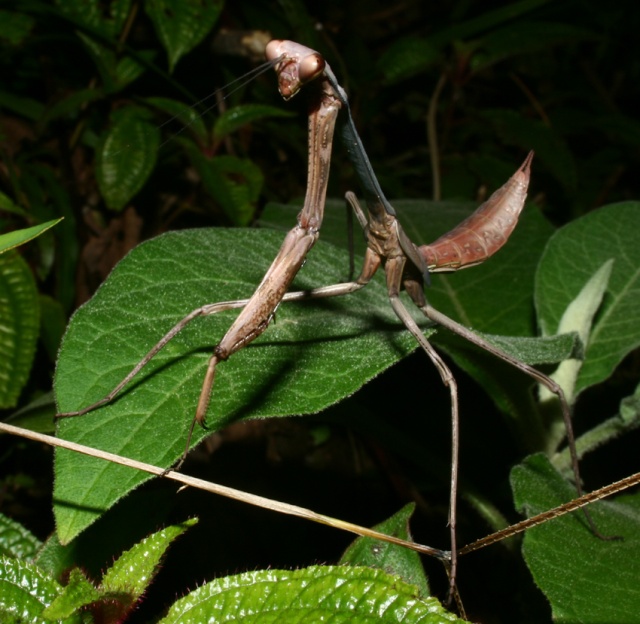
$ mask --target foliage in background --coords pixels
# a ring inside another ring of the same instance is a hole
[[[16,319],[0,345],[8,383],[0,388],[0,404],[14,423],[47,432],[53,429],[52,371],[67,318],[90,297],[119,259],[141,241],[171,229],[264,224],[289,229],[298,208],[281,206],[303,194],[306,174],[305,102],[282,103],[271,71],[227,96],[211,92],[261,63],[260,49],[270,37],[295,39],[323,52],[350,95],[356,120],[381,183],[389,198],[435,197],[475,201],[504,182],[527,150],[536,150],[531,198],[556,225],[569,224],[556,232],[535,213],[508,250],[484,271],[437,279],[428,294],[433,304],[480,331],[504,335],[535,336],[533,292],[538,323],[550,336],[592,275],[609,259],[614,259],[601,307],[596,305],[585,361],[576,378],[578,423],[584,423],[583,453],[634,427],[639,417],[633,398],[639,374],[631,352],[637,347],[637,213],[640,125],[636,118],[640,62],[627,53],[640,19],[630,4],[537,0],[475,5],[460,1],[425,7],[424,3],[304,2],[143,1],[58,0],[0,4],[0,234],[26,231],[25,240],[61,216],[65,220],[18,251],[0,255],[1,320]],[[308,424],[273,424],[256,449],[250,426],[217,435],[221,448],[210,464],[223,461],[225,449],[246,459],[232,458],[226,473],[252,491],[276,487],[260,479],[264,454],[283,467],[276,476],[284,482],[300,471],[306,478],[279,495],[292,501],[308,494],[309,507],[335,504],[337,479],[366,492],[362,521],[372,523],[395,512],[408,497],[419,501],[420,542],[445,541],[448,448],[446,395],[422,358],[413,358]],[[464,504],[460,521],[463,542],[514,516],[506,485],[509,468],[528,451],[556,452],[562,436],[552,416],[532,405],[527,380],[440,333],[436,339],[461,367],[478,379],[507,417],[503,420],[472,384],[462,383]],[[53,529],[49,454],[13,440],[2,440],[2,510],[44,537]],[[503,552],[507,567],[488,581],[487,566],[460,579],[474,616],[542,620],[549,612],[525,570],[513,573],[514,560]],[[261,558],[258,543],[244,560],[237,551],[226,564],[214,547],[208,568],[185,546],[194,582],[236,570],[337,561],[345,540],[335,547],[324,533],[306,559],[294,539],[289,558],[278,559],[284,542],[270,535],[270,519],[250,520],[245,531],[259,534],[257,524],[266,524],[263,542],[274,542],[277,550]],[[95,565],[94,579],[124,549],[164,524],[181,523],[189,514],[166,492],[159,509],[131,503],[121,541]],[[176,291],[160,281],[154,314],[137,310],[151,342],[161,335],[156,319],[214,299],[248,295]],[[240,272],[228,257],[250,233],[229,233],[228,248],[202,249],[202,273],[194,280],[216,285],[220,271]],[[448,228],[418,203],[405,211],[405,228],[418,243],[431,241]],[[137,444],[166,451],[165,435],[180,449],[185,427],[166,411],[167,423],[147,419],[149,430]],[[617,448],[585,468],[591,488],[633,470]],[[371,357],[375,371],[353,378],[349,394],[410,349],[410,340],[393,356],[383,356],[377,346],[356,345],[353,358]],[[337,198],[356,184],[343,149],[336,144],[329,195]],[[553,580],[535,570],[535,547],[525,543],[527,562],[557,615],[581,619],[554,594]],[[252,235],[259,264],[245,266],[247,287],[258,280],[278,237]],[[346,277],[346,260],[328,244],[323,253],[337,262],[332,274],[308,264],[314,285]],[[106,355],[97,355],[96,366],[112,365],[123,372],[144,353],[137,348],[111,362],[114,346],[105,342]],[[130,616],[156,620],[169,605],[160,590]],[[80,552],[95,551],[101,521],[86,531],[89,547],[72,549],[63,568],[86,565]],[[324,227],[321,240],[341,245],[342,213],[332,205],[327,209],[337,228]],[[196,366],[221,330],[214,328],[198,339]],[[94,382],[78,369],[66,384],[77,394]],[[329,309],[328,320],[351,306],[367,313],[362,299]],[[171,270],[190,270],[190,244]],[[163,570],[172,595],[186,589],[185,580],[171,586],[169,562]],[[118,336],[128,346],[141,339],[138,331]],[[566,452],[553,455],[554,466],[567,469]],[[152,265],[167,253],[149,246]],[[321,364],[319,371],[329,379],[334,360]],[[320,410],[294,406],[279,415]],[[98,498],[93,517],[111,504]],[[376,316],[376,323],[393,322],[387,311]],[[365,294],[384,303],[384,290]],[[118,505],[106,516],[115,527]],[[223,537],[224,548],[233,549],[234,538]],[[513,599],[505,604],[505,587],[513,589]],[[390,346],[383,332],[373,338]],[[493,446],[481,442],[489,430]],[[224,368],[232,379],[234,360]],[[460,206],[449,204],[451,220]],[[314,309],[301,310],[300,323]],[[322,487],[310,485],[322,473]],[[501,606],[492,608],[492,590]]]

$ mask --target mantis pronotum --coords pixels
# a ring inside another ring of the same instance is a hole
[[[195,310],[174,326],[105,398],[79,411],[63,413],[59,417],[79,416],[111,401],[160,350],[193,319],[233,308],[244,308],[215,349],[209,363],[193,423],[204,424],[217,365],[256,338],[266,329],[280,302],[345,295],[357,291],[368,283],[380,265],[385,267],[391,304],[395,312],[433,361],[450,392],[453,429],[450,516],[451,542],[451,589],[455,584],[457,558],[455,536],[457,476],[458,400],[455,380],[447,365],[426,339],[397,296],[403,286],[425,316],[512,364],[559,395],[568,433],[578,490],[581,495],[569,410],[560,387],[544,375],[501,351],[431,307],[424,297],[423,284],[428,272],[453,271],[480,263],[497,251],[506,241],[524,204],[530,171],[531,154],[504,186],[493,194],[469,219],[431,245],[416,247],[403,231],[377,183],[350,117],[347,124],[346,139],[364,188],[369,212],[369,222],[351,193],[348,199],[367,234],[368,248],[363,270],[356,281],[322,287],[303,292],[285,293],[318,237],[323,215],[333,130],[340,106],[348,111],[347,98],[330,69],[316,52],[294,43],[277,41],[270,44],[267,53],[276,65],[281,93],[287,98],[293,96],[305,85],[314,92],[309,120],[309,159],[307,196],[296,226],[288,234],[278,254],[251,299],[226,302],[204,306]]]

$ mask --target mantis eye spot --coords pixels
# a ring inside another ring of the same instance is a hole
[[[314,79],[324,71],[325,65],[324,59],[319,54],[315,53],[307,56],[300,61],[299,72],[299,78],[302,83],[305,83]]]

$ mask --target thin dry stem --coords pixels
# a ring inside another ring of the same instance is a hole
[[[376,539],[408,548],[412,550],[444,560],[448,560],[450,552],[415,543],[381,533],[377,531],[348,522],[330,517],[305,508],[278,501],[186,475],[132,459],[62,439],[6,424],[0,422],[0,431],[32,440],[56,447],[62,448],[162,477],[188,486],[284,514],[298,517],[359,535]]]

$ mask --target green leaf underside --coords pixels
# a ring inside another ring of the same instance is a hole
[[[116,269],[91,302],[76,313],[62,343],[55,382],[59,412],[77,410],[101,398],[121,380],[162,335],[190,311],[206,303],[250,297],[276,253],[283,235],[265,230],[192,230],[167,234],[136,248]],[[282,305],[275,320],[262,336],[219,366],[208,416],[210,431],[243,417],[273,417],[317,412],[349,395],[416,347],[413,339],[394,316],[383,284],[378,278],[365,289],[348,297]],[[161,466],[169,466],[183,453],[187,429],[193,417],[205,369],[214,345],[218,342],[239,312],[232,311],[196,320],[168,344],[113,403],[83,417],[61,420],[57,434],[61,437]],[[55,512],[60,540],[65,544],[122,496],[149,477],[137,471],[65,451],[56,452]],[[344,280],[348,259],[346,253],[319,242],[291,289],[326,285]],[[201,441],[206,432],[197,427],[193,442]],[[414,317],[425,326],[417,310]]]
[[[599,530],[605,535],[623,537],[617,541],[603,541],[590,532],[581,511],[577,511],[546,523],[527,532],[523,544],[523,554],[536,583],[550,601],[555,621],[566,623],[576,622],[598,624],[605,622],[620,624],[637,622],[640,604],[640,494],[636,493],[594,503],[589,509]],[[551,466],[545,456],[533,455],[512,471],[511,480],[517,508],[524,508],[528,516],[550,509],[575,497],[575,491]]]
[[[560,230],[551,238],[542,258],[536,280],[536,304],[541,325],[546,333],[554,333],[564,312],[593,274],[609,259],[614,258],[613,269],[602,305],[594,320],[585,359],[576,383],[576,393],[609,377],[622,359],[640,344],[640,247],[636,236],[640,228],[640,202],[625,202],[604,207],[572,222]]]
[[[344,566],[314,566],[300,570],[267,570],[251,572],[216,580],[203,586],[176,602],[160,624],[200,624],[204,622],[229,622],[292,623],[329,621],[335,624],[343,622],[358,623],[391,622],[434,624],[444,622],[463,622],[444,609],[435,598],[419,599],[415,586],[406,584],[399,578],[371,568]]]

